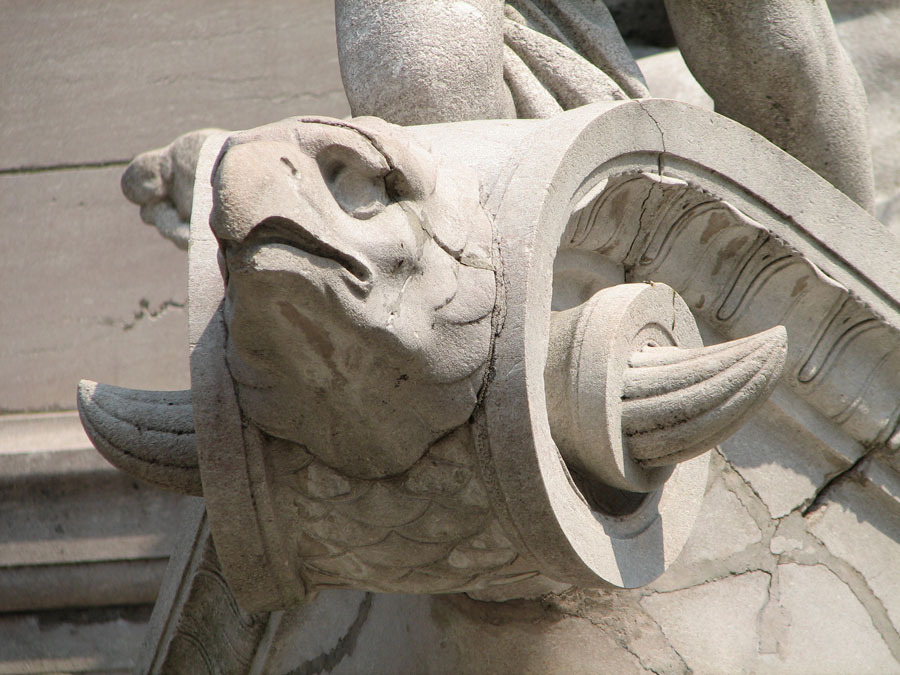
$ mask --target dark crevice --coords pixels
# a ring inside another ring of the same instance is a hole
[[[358,609],[356,618],[345,634],[341,637],[335,647],[302,664],[297,668],[291,671],[286,675],[316,675],[320,673],[332,671],[342,660],[353,653],[360,634],[370,613],[373,602],[373,594],[367,591]]]
[[[806,508],[802,512],[802,516],[805,517],[819,509],[823,503],[823,498],[832,487],[852,474],[857,470],[864,461],[868,459],[871,454],[871,449],[861,456],[850,466],[836,474],[825,483],[817,492]]]
[[[25,166],[6,168],[0,169],[0,175],[9,175],[30,174],[59,171],[90,169],[96,169],[127,166],[131,160],[118,160],[112,160],[64,164],[42,165]]]
[[[173,300],[166,300],[159,304],[157,308],[151,309],[148,299],[142,298],[139,302],[140,310],[133,313],[134,320],[123,324],[122,331],[131,331],[142,319],[155,319],[160,317],[168,310],[172,308],[177,309],[184,309],[186,303]]]

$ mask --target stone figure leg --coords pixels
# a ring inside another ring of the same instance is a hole
[[[874,209],[874,187],[867,123],[867,100],[857,73],[840,44],[825,0],[741,0],[723,3],[719,0],[664,0],[677,41],[691,72],[714,100],[716,111],[750,127],[801,161],[868,210]]]
[[[516,116],[511,96],[503,81],[503,0],[470,0],[458,2],[428,0],[390,1],[336,0],[335,5],[339,56],[343,83],[354,116],[373,115],[397,124],[406,125],[477,119],[511,118]]]
[[[527,3],[533,13],[523,17],[536,31],[525,29],[515,21],[504,26],[504,3],[497,0],[474,0],[454,3],[419,1],[404,3],[336,0],[338,43],[343,79],[354,115],[375,115],[399,124],[416,124],[476,119],[545,116],[588,102],[648,94],[641,90],[640,74],[628,68],[608,30],[602,32],[596,5],[590,12],[579,0],[545,0]],[[867,126],[867,101],[856,71],[840,45],[825,1],[753,0],[723,3],[716,0],[665,0],[677,41],[693,74],[716,102],[716,111],[750,127],[809,166],[869,211],[873,208],[874,190]],[[524,69],[546,70],[528,74],[532,99],[524,107],[503,79]],[[504,54],[504,38],[537,50],[536,58],[510,64],[508,51]],[[589,70],[608,75],[624,88],[620,93],[593,80]],[[506,12],[518,16],[518,3],[507,3]],[[599,46],[620,58],[596,55]],[[577,37],[564,32],[577,24]]]
[[[546,118],[565,110],[595,102],[648,96],[647,85],[604,3],[587,0],[512,0],[471,0],[464,2],[422,0],[400,3],[360,0],[335,0],[337,41],[344,87],[354,116],[373,115],[401,125],[504,118]]]

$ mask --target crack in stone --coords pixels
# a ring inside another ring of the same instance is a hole
[[[684,659],[672,645],[660,626],[640,604],[640,594],[636,591],[631,592],[620,589],[605,592],[595,591],[598,595],[582,590],[572,589],[559,594],[548,594],[541,599],[545,608],[563,615],[588,621],[636,660],[644,671],[661,675],[671,671],[668,665],[657,663],[655,669],[649,661],[670,660],[670,655],[663,656],[658,652],[659,646],[645,650],[634,647],[630,642],[641,637],[642,629],[656,630],[662,644],[673,653],[680,666],[679,672],[686,673],[691,672]],[[640,625],[643,620],[648,626]]]
[[[769,636],[767,626],[767,613],[771,611],[781,614],[780,599],[773,598],[773,592],[780,595],[780,590],[778,584],[778,566],[776,565],[773,571],[769,573],[766,592],[766,599],[758,613],[756,622],[757,638],[757,653],[761,655],[768,654],[777,654],[779,641],[777,634]]]
[[[628,250],[622,259],[626,279],[628,278],[635,265],[623,262],[629,260],[634,249],[639,240],[644,229],[644,220],[646,213],[646,208],[657,184],[651,181],[647,189],[647,193],[642,202],[640,208],[639,225],[633,239],[630,244]]]
[[[371,611],[374,594],[368,591],[361,602],[357,611],[357,615],[353,622],[346,632],[338,641],[334,648],[326,652],[323,652],[290,671],[285,675],[315,675],[319,673],[332,671],[338,664],[353,653],[359,637]]]
[[[730,578],[738,577],[755,572],[759,572],[771,575],[773,571],[762,565],[753,563],[748,561],[745,566],[737,568],[730,567],[709,573],[705,573],[701,578],[687,581],[683,584],[664,589],[653,587],[645,587],[642,591],[642,595],[665,595],[695,588]],[[711,561],[709,562],[725,564],[729,561],[748,552],[759,553],[750,549],[762,548],[762,544],[757,544],[722,561]]]
[[[151,309],[149,301],[145,298],[141,298],[139,302],[140,310],[133,313],[134,318],[132,321],[123,323],[122,330],[127,332],[133,329],[140,322],[145,319],[153,320],[162,316],[171,309],[185,309],[186,303],[173,300],[166,300],[159,304],[155,309]]]
[[[808,504],[800,513],[804,518],[821,508],[825,494],[834,486],[847,478],[860,467],[863,462],[868,459],[873,452],[875,448],[870,448],[851,465],[833,476],[822,485],[816,492],[810,500]],[[799,510],[802,506],[794,510]]]
[[[47,172],[60,171],[92,169],[98,169],[114,167],[122,167],[128,165],[131,160],[114,159],[116,160],[105,160],[90,162],[85,162],[67,163],[47,165],[30,165],[15,167],[4,168],[0,169],[0,175],[10,175],[31,174]]]
[[[692,669],[687,664],[684,658],[672,643],[670,638],[666,634],[662,626],[645,610],[641,608],[648,621],[654,626],[655,626],[666,643],[675,655],[683,668],[683,673],[693,673]],[[664,674],[650,668],[650,670],[658,675],[662,675]]]
[[[764,539],[768,529],[776,529],[772,522],[779,520],[773,517],[767,505],[760,495],[752,485],[730,462],[724,455],[719,448],[715,448],[713,452],[722,459],[724,472],[740,481],[740,484],[750,492],[758,503],[753,506],[761,507],[765,514],[765,522],[761,522],[760,518],[752,512],[757,509],[751,509],[745,501],[748,495],[742,494],[726,483],[725,487],[736,496],[763,534]]]
[[[768,513],[765,504],[749,482],[723,457],[725,473],[725,487],[735,495],[757,523],[763,534],[763,540],[759,546],[767,548],[763,556],[773,561],[772,570],[758,569],[771,575],[777,572],[778,565],[792,563],[805,566],[822,565],[844,583],[865,610],[873,625],[895,658],[900,662],[900,636],[885,607],[869,586],[864,576],[847,562],[833,555],[824,543],[809,530],[806,516],[813,514],[823,505],[823,498],[830,488],[840,481],[848,479],[872,453],[872,449],[847,468],[833,477],[820,488],[807,508],[798,507],[781,517],[770,517],[767,523],[760,523],[745,500],[751,496],[728,485],[728,475],[734,475]],[[795,514],[802,514],[804,527],[800,535],[802,544],[799,549],[775,554],[771,553],[771,539],[779,533],[778,525]],[[730,564],[728,558],[721,563]],[[770,597],[763,609],[772,601]]]
[[[894,658],[900,663],[900,633],[894,625],[885,605],[870,587],[864,575],[849,563],[831,553],[826,544],[807,529],[805,534],[812,546],[811,555],[798,556],[793,552],[787,552],[779,556],[779,561],[783,559],[788,562],[803,566],[822,565],[836,576],[850,591],[866,612],[872,622],[874,628],[882,638]]]
[[[662,128],[650,111],[644,106],[641,100],[636,101],[642,110],[650,119],[659,132],[662,149],[657,155],[657,168],[658,176],[663,177],[664,165],[663,157],[666,152],[665,145],[665,136]]]

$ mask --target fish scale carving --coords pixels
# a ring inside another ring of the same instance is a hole
[[[381,479],[357,479],[331,469],[297,444],[270,438],[268,452],[277,467],[272,488],[286,531],[290,533],[303,576],[310,585],[369,585],[374,590],[389,592],[409,591],[418,579],[431,590],[462,591],[518,581],[537,575],[534,565],[518,554],[494,517],[489,499],[468,448],[472,446],[471,429],[466,424],[441,438],[411,468],[399,475]]]

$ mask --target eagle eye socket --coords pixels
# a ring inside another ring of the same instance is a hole
[[[386,163],[375,164],[351,149],[344,146],[330,146],[325,148],[318,154],[317,159],[325,182],[338,205],[347,213],[357,219],[366,220],[380,214],[391,201],[388,194],[385,178],[388,174]]]

